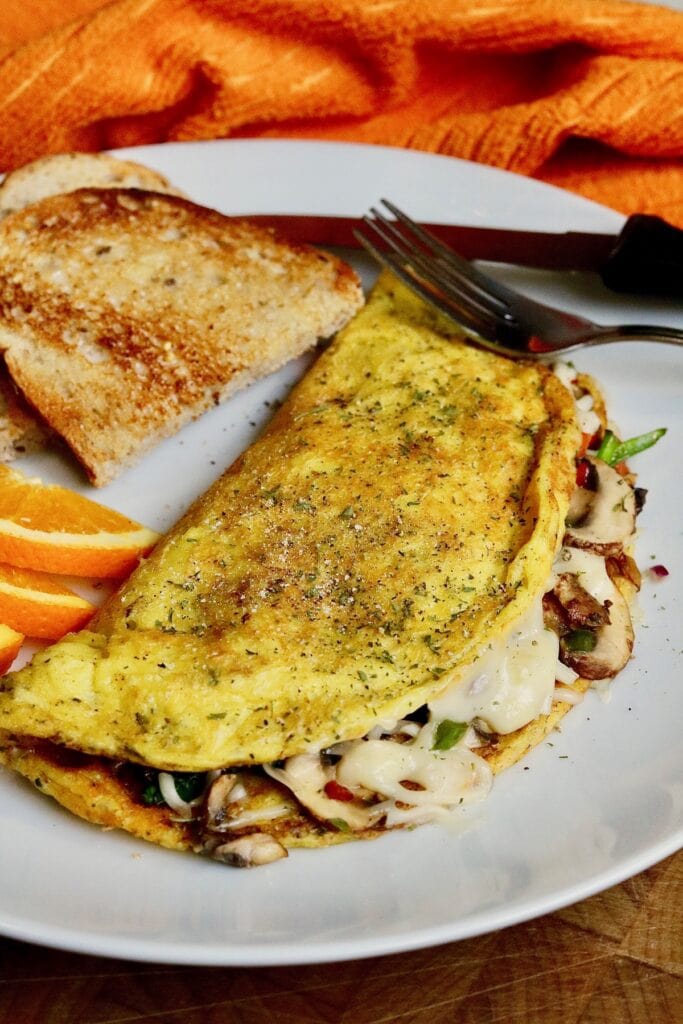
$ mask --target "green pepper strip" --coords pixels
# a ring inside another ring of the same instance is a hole
[[[659,428],[651,431],[625,441],[619,444],[613,456],[615,464],[651,447],[667,432],[665,428]]]
[[[431,750],[449,750],[460,740],[467,730],[467,723],[457,722],[448,719],[444,719],[438,723],[435,734],[434,743]]]
[[[610,465],[614,465],[616,460],[613,461],[614,454],[620,445],[620,441],[612,431],[607,430],[599,447],[596,453],[596,457]]]
[[[351,830],[350,826],[344,819],[338,818],[331,818],[327,819],[328,823],[341,832],[350,832]]]
[[[594,650],[597,644],[597,635],[593,630],[585,629],[577,629],[568,633],[563,639],[564,645],[569,651],[576,652],[588,653]]]
[[[621,442],[612,431],[607,430],[600,446],[596,453],[597,457],[611,466],[615,466],[620,462],[631,457],[636,454],[651,447],[667,432],[666,428],[659,428]]]

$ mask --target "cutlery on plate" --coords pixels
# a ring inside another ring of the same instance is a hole
[[[451,246],[466,258],[548,269],[593,271],[599,273],[605,285],[615,291],[683,298],[683,231],[654,216],[638,214],[629,217],[619,235],[572,231],[561,233],[430,223],[422,223],[423,227],[445,244]],[[281,230],[291,241],[342,246],[359,246],[354,232],[362,228],[362,218],[320,215],[267,213],[244,215],[250,221]]]
[[[538,358],[553,352],[573,350],[585,346],[636,340],[683,344],[683,330],[658,326],[637,325],[603,326],[576,315],[547,306],[522,295],[485,274],[414,221],[390,201],[381,199],[391,218],[374,208],[363,219],[364,231],[356,231],[356,237],[366,250],[427,301],[478,335],[478,339],[485,347],[517,357]]]

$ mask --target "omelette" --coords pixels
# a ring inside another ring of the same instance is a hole
[[[586,441],[606,428],[604,404],[594,383],[571,370],[509,360],[469,345],[458,328],[385,273],[362,310],[319,358],[259,438],[194,505],[85,628],[36,654],[30,664],[0,680],[0,759],[77,815],[101,825],[118,827],[167,847],[204,852],[225,863],[249,867],[282,858],[292,846],[320,846],[449,818],[463,805],[486,796],[494,774],[519,759],[545,736],[594,679],[609,678],[627,663],[634,638],[627,603],[640,582],[629,552],[637,505],[632,480],[586,452]]]

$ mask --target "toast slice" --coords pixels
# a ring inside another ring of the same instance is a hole
[[[363,303],[362,290],[355,271],[335,257],[307,246],[293,246],[269,231],[172,196],[127,189],[85,189],[40,200],[0,222],[0,344],[11,376],[32,405],[73,450],[96,486],[104,485],[162,439],[215,404],[337,331]]]
[[[48,427],[40,422],[18,392],[10,377],[4,364],[0,360],[0,462],[6,462],[36,452],[45,446],[54,436]]]
[[[121,160],[105,153],[85,153],[71,152],[47,156],[20,167],[6,175],[0,185],[0,217],[21,209],[46,197],[71,192],[83,187],[104,188],[138,188],[168,194],[183,195],[162,174],[134,162]]]
[[[20,167],[6,175],[0,184],[0,218],[49,196],[65,193],[84,187],[135,187],[157,192],[182,195],[163,175],[138,163],[124,161],[104,153],[74,153],[47,156]],[[4,366],[0,366],[0,460],[7,461],[38,450],[48,444],[53,435],[34,415],[26,403],[22,401],[11,381]]]

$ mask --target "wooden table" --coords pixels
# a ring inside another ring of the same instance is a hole
[[[0,938],[0,1023],[5,1024],[326,1024],[451,1024],[683,1024],[683,851],[633,879],[565,910],[503,931],[433,949],[361,961],[307,967],[248,969],[180,967],[126,962],[58,952]]]

